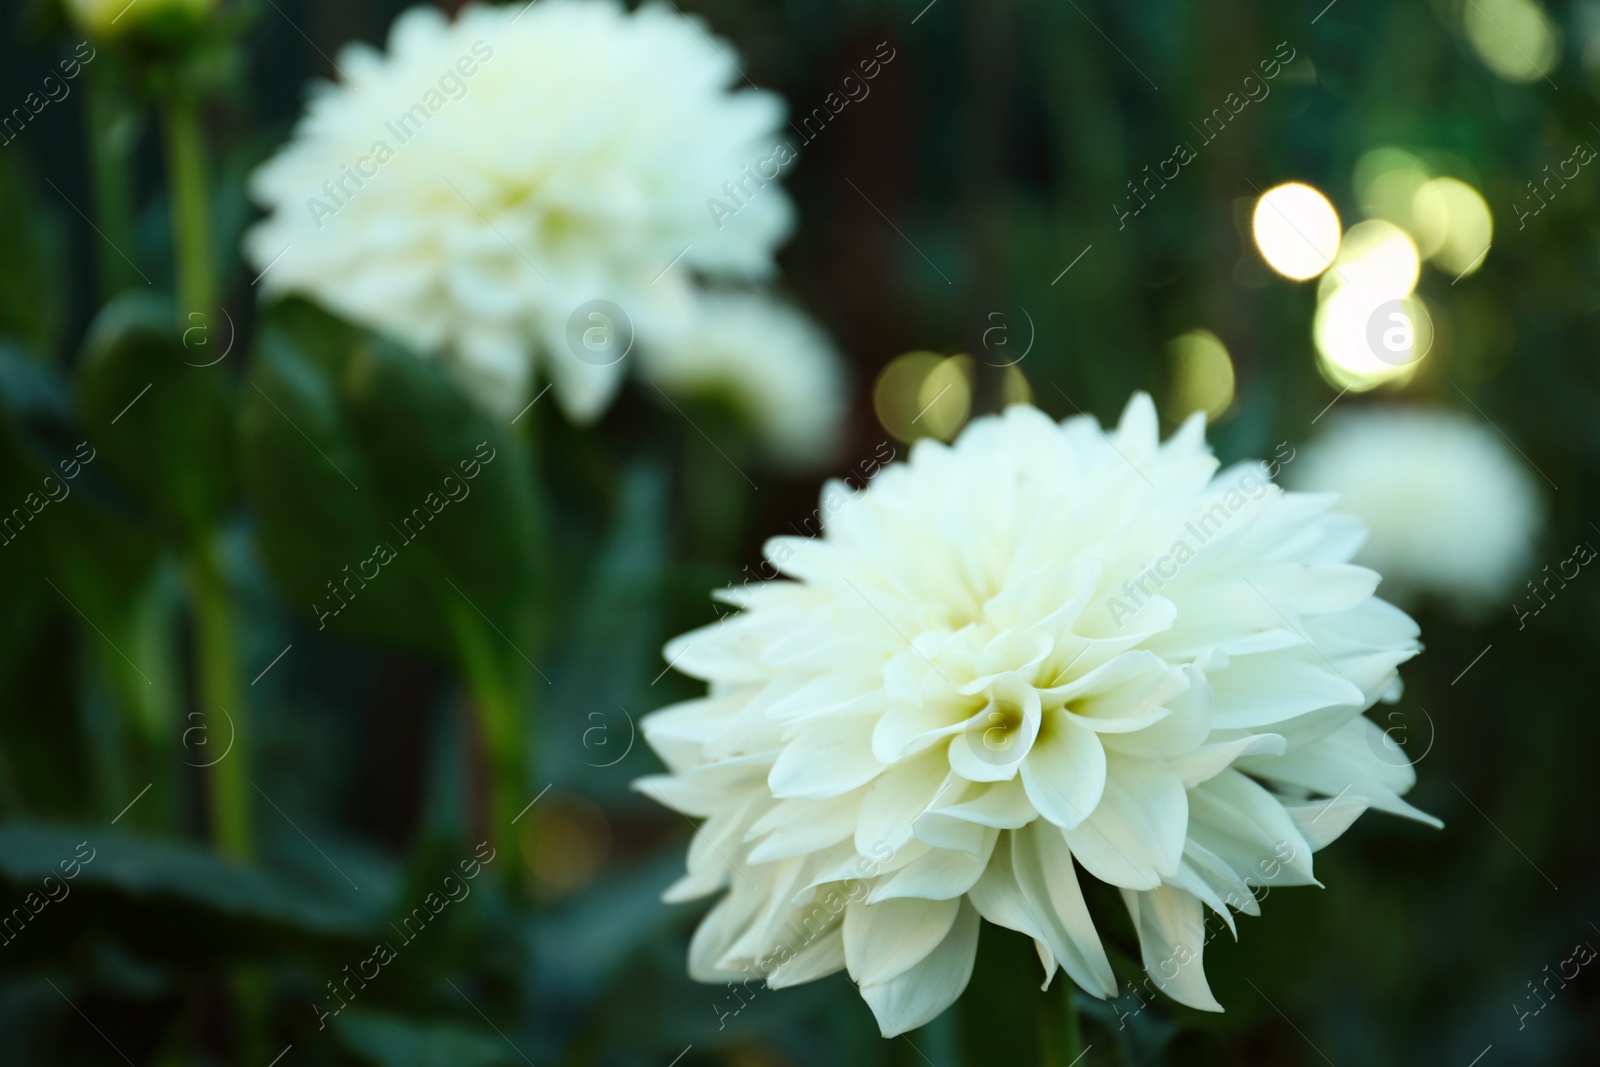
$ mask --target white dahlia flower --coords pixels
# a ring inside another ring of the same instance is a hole
[[[746,294],[708,295],[690,325],[663,343],[646,350],[641,357],[642,374],[669,392],[725,397],[741,410],[777,460],[798,466],[826,461],[833,455],[839,440],[845,397],[843,366],[827,335],[806,314],[771,298]]]
[[[358,42],[339,52],[340,84],[318,86],[290,143],[252,175],[252,193],[270,214],[247,234],[246,249],[271,292],[303,292],[349,318],[466,367],[465,380],[495,409],[514,410],[529,397],[534,375],[552,381],[558,401],[573,418],[593,418],[611,401],[637,341],[644,348],[690,314],[704,278],[761,279],[774,274],[773,251],[791,228],[792,206],[775,179],[784,105],[774,93],[731,89],[742,80],[728,46],[713,42],[698,21],[651,3],[631,14],[612,0],[543,0],[530,6],[468,7],[452,22],[432,6],[413,7],[395,20],[386,55]]]
[[[1340,494],[1341,506],[1364,520],[1371,534],[1356,559],[1385,575],[1385,595],[1408,605],[1424,595],[1434,595],[1472,614],[1513,593],[1521,580],[1531,576],[1534,544],[1542,526],[1542,506],[1531,464],[1508,447],[1498,431],[1478,418],[1440,411],[1375,407],[1331,416],[1326,432],[1285,470],[1287,480],[1299,489]]]
[[[679,670],[710,682],[710,695],[651,714],[642,729],[670,773],[640,780],[640,791],[703,821],[689,849],[687,874],[666,893],[674,902],[725,891],[693,935],[689,972],[702,981],[763,979],[776,988],[847,970],[888,1036],[927,1023],[959,996],[972,971],[980,918],[1033,937],[1048,981],[1058,966],[1091,995],[1109,998],[1118,988],[1079,880],[1115,885],[1131,914],[1151,981],[1183,1004],[1219,1011],[1202,970],[1203,906],[1232,923],[1230,907],[1257,915],[1253,886],[1314,884],[1311,857],[1369,807],[1431,821],[1400,798],[1415,781],[1411,766],[1362,712],[1398,686],[1396,666],[1418,652],[1416,625],[1373,594],[1379,575],[1347,562],[1363,537],[1359,521],[1332,513],[1333,497],[1281,492],[1255,463],[1218,471],[1197,414],[1163,445],[1153,403],[1139,394],[1109,437],[1087,416],[1060,423],[1025,405],[973,422],[952,446],[925,440],[831,514],[822,538],[774,538],[765,549],[776,579],[723,596],[742,611],[670,642],[665,653]]]

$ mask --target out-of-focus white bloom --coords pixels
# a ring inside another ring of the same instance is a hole
[[[153,24],[165,19],[187,20],[198,23],[217,6],[219,0],[138,0],[132,4],[127,0],[63,0],[63,4],[75,23],[86,32],[98,38],[111,38],[130,31],[139,26]]]
[[[1359,520],[1331,513],[1335,498],[1282,492],[1256,463],[1218,471],[1198,414],[1162,444],[1153,403],[1139,394],[1109,436],[1088,416],[1059,423],[1024,405],[973,422],[951,446],[925,440],[828,518],[823,538],[774,538],[765,554],[785,577],[725,594],[742,612],[671,642],[665,652],[678,669],[710,683],[710,695],[653,713],[641,725],[670,773],[640,780],[639,790],[703,822],[688,852],[688,872],[666,895],[677,901],[725,891],[692,938],[689,973],[705,982],[759,977],[781,987],[848,970],[887,1036],[927,1023],[960,995],[972,971],[980,917],[1033,937],[1048,981],[1058,966],[1093,996],[1112,996],[1118,987],[1079,883],[1079,872],[1119,888],[1137,929],[1150,979],[1183,1004],[1218,1011],[1202,970],[1203,910],[1259,912],[1252,886],[1313,884],[1311,857],[1369,807],[1432,821],[1402,800],[1415,773],[1363,711],[1398,687],[1397,665],[1417,653],[1417,628],[1407,615],[1373,596],[1379,575],[1347,562],[1363,538]]]
[[[1385,575],[1385,594],[1405,604],[1425,594],[1441,597],[1470,612],[1510,593],[1530,567],[1534,542],[1542,526],[1542,507],[1530,465],[1510,449],[1498,432],[1478,419],[1446,412],[1411,409],[1372,408],[1330,416],[1327,430],[1285,473],[1295,488],[1341,494],[1343,507],[1363,519],[1371,534],[1356,559]]]
[[[762,296],[725,294],[705,298],[691,325],[663,344],[645,350],[641,362],[643,374],[669,392],[723,396],[744,412],[777,459],[797,465],[826,461],[837,447],[845,397],[842,363],[825,333],[806,315],[783,303]]]
[[[339,52],[340,84],[319,86],[290,143],[253,175],[252,193],[271,213],[247,235],[246,249],[272,292],[304,292],[344,315],[425,351],[457,359],[481,397],[504,412],[526,402],[536,367],[570,416],[592,419],[609,403],[633,355],[692,316],[703,278],[761,279],[774,274],[773,252],[791,227],[792,206],[781,186],[745,176],[777,141],[785,105],[774,93],[732,89],[741,80],[728,46],[713,43],[697,20],[652,3],[631,14],[613,0],[541,0],[540,4],[465,8],[453,23],[433,7],[414,7],[395,20],[386,54],[356,43]],[[723,217],[707,207],[729,181],[745,181],[742,207]],[[597,330],[620,339],[615,349],[578,342]],[[603,320],[592,318],[591,306],[608,300]]]

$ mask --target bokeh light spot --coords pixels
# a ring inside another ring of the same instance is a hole
[[[966,355],[945,357],[933,352],[919,351],[905,354],[891,361],[879,375],[874,387],[874,408],[880,422],[891,435],[904,442],[930,436],[949,441],[967,420],[972,403],[973,361]]]
[[[1423,162],[1410,152],[1397,147],[1387,146],[1367,151],[1357,163],[1354,174],[1354,184],[1362,211],[1367,217],[1384,219],[1414,233],[1413,207],[1417,191],[1428,182],[1430,175]]]
[[[1337,212],[1322,193],[1303,183],[1288,183],[1271,188],[1261,196],[1254,210],[1252,227],[1255,243],[1263,258],[1275,271],[1291,279],[1304,280],[1316,277],[1331,265],[1339,249],[1341,227]]]
[[[610,850],[611,834],[609,821],[599,807],[577,794],[555,794],[524,818],[519,837],[525,863],[532,871],[534,893],[543,900],[557,899],[582,888],[594,879]]]
[[[1441,269],[1458,277],[1480,269],[1493,235],[1492,216],[1488,205],[1480,193],[1470,185],[1457,179],[1445,177],[1427,181],[1415,191],[1413,202],[1414,232],[1423,255],[1428,257]]]
[[[1172,367],[1172,386],[1165,412],[1174,421],[1181,421],[1195,411],[1204,412],[1208,420],[1215,420],[1231,407],[1235,393],[1235,372],[1227,349],[1216,335],[1207,330],[1192,330],[1170,341],[1167,348]]]
[[[1411,380],[1433,344],[1434,332],[1431,314],[1415,294],[1395,298],[1358,285],[1340,286],[1320,300],[1313,324],[1313,337],[1318,353],[1318,367],[1325,378],[1338,388],[1361,392],[1386,384],[1402,385]]]
[[[1319,284],[1319,296],[1326,296],[1336,288],[1356,286],[1366,289],[1380,300],[1407,296],[1415,288],[1420,274],[1420,254],[1410,235],[1392,223],[1378,218],[1357,223],[1346,232],[1332,270],[1325,274]]]
[[[1420,273],[1420,255],[1410,236],[1393,223],[1374,218],[1355,225],[1347,232],[1336,262],[1319,284],[1319,303],[1313,323],[1313,336],[1323,376],[1342,390],[1364,391],[1385,384],[1402,384],[1414,377],[1416,366],[1433,346],[1432,317],[1413,293]]]
[[[1541,7],[1532,0],[1474,0],[1463,8],[1464,25],[1469,40],[1486,66],[1500,77],[1516,82],[1529,82],[1548,77],[1548,72],[1554,67],[1560,48],[1557,32]]]
[[[1025,375],[1017,364],[1005,368],[1001,387],[1003,405],[1008,406],[1014,404],[1032,404],[1032,389]]]

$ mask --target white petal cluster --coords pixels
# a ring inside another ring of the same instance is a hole
[[[698,21],[655,3],[631,13],[613,0],[543,0],[535,5],[467,6],[453,22],[431,6],[413,7],[395,20],[385,54],[358,42],[338,53],[339,84],[317,86],[291,141],[252,177],[252,194],[270,214],[247,234],[246,249],[270,291],[305,293],[340,314],[464,367],[468,384],[499,411],[515,410],[530,396],[535,376],[553,383],[556,398],[572,418],[589,419],[604,411],[637,351],[684,326],[710,282],[768,279],[775,271],[773,253],[792,227],[792,204],[777,181],[749,180],[749,167],[773,153],[785,106],[775,94],[744,89],[729,46],[714,42]],[[615,351],[593,359],[573,340],[591,325],[580,309],[603,299],[622,311],[601,323],[607,334],[622,338]],[[748,200],[726,217],[707,208],[730,180],[743,182]]]
[[[1030,406],[974,421],[951,446],[924,440],[832,514],[821,538],[775,538],[765,548],[774,579],[724,594],[741,611],[667,645],[676,668],[709,683],[709,695],[652,713],[642,728],[669,773],[640,780],[639,790],[702,822],[670,901],[722,894],[693,937],[689,967],[694,978],[794,985],[846,969],[888,1036],[929,1022],[962,992],[972,969],[981,918],[1033,937],[1048,981],[1058,968],[1095,997],[1115,996],[1118,986],[1083,891],[1084,877],[1116,887],[1133,919],[1151,981],[1183,1004],[1219,1011],[1202,971],[1203,910],[1258,914],[1256,887],[1314,884],[1311,857],[1369,807],[1431,821],[1400,798],[1415,781],[1411,765],[1362,712],[1398,689],[1397,666],[1419,651],[1413,620],[1373,595],[1379,575],[1349,562],[1364,536],[1359,521],[1332,512],[1334,497],[1282,492],[1256,463],[1218,471],[1198,415],[1162,444],[1153,403],[1137,394],[1110,435],[1088,416],[1057,423]]]
[[[774,459],[797,467],[827,461],[839,440],[845,397],[842,363],[826,334],[805,314],[772,298],[747,294],[709,295],[687,327],[641,355],[642,374],[671,393],[722,397],[744,412],[748,422],[758,429]]]
[[[1478,418],[1441,411],[1375,407],[1331,416],[1326,433],[1286,469],[1286,478],[1299,489],[1339,493],[1342,507],[1363,519],[1371,534],[1356,559],[1385,575],[1385,595],[1408,604],[1423,596],[1436,596],[1471,614],[1508,595],[1537,569],[1532,563],[1534,543],[1543,525],[1543,510],[1531,464],[1512,450],[1498,432]]]

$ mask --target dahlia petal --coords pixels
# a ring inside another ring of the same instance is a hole
[[[818,799],[841,795],[867,783],[884,770],[885,765],[872,755],[870,741],[872,723],[858,719],[822,720],[786,745],[771,768],[768,781],[773,796],[783,798]]]
[[[739,616],[689,632],[671,640],[664,646],[662,656],[669,667],[691,677],[707,681],[714,679],[725,684],[751,684],[768,681],[769,672],[758,662],[759,645],[754,637],[745,637],[752,628],[747,616]]]
[[[1206,448],[1204,435],[1206,426],[1205,412],[1197,411],[1190,414],[1180,425],[1178,429],[1160,448],[1164,458],[1175,455],[1193,454],[1203,452]]]
[[[1052,715],[1049,727],[1035,743],[1022,762],[1020,774],[1028,799],[1043,817],[1063,828],[1076,827],[1091,815],[1100,801],[1107,782],[1107,757],[1099,739],[1093,731],[1078,724],[1073,716],[1057,712]]]
[[[1220,650],[1231,656],[1273,651],[1305,643],[1305,637],[1244,583],[1229,581],[1198,585],[1174,594],[1179,610],[1171,628],[1150,638],[1144,646],[1170,661],[1182,661],[1200,656],[1212,650]]]
[[[1206,939],[1199,900],[1191,893],[1167,885],[1145,892],[1122,891],[1140,941],[1142,958],[1146,971],[1159,988],[1180,1003],[1202,1010],[1219,1012],[1223,1010],[1212,994],[1203,971],[1202,956]]]
[[[1127,756],[1150,760],[1168,760],[1194,751],[1210,734],[1215,716],[1215,700],[1206,672],[1210,663],[1225,662],[1225,657],[1216,656],[1211,659],[1187,664],[1182,669],[1188,679],[1188,688],[1167,703],[1166,716],[1137,731],[1125,733],[1101,733],[1101,740],[1108,750]]]
[[[863,984],[860,992],[876,1017],[883,1037],[892,1037],[930,1022],[956,1001],[969,982],[975,960],[979,928],[979,915],[971,905],[963,901],[948,934],[935,950],[910,969],[890,980],[875,984]]]
[[[1032,745],[1033,737],[1019,731],[1016,749],[990,745],[990,734],[997,728],[983,713],[970,719],[959,735],[953,737],[946,748],[950,767],[954,773],[972,782],[998,782],[1011,780],[1017,776],[1020,766],[1025,763],[1026,746]],[[1036,723],[1025,729],[1031,730],[1037,728]]]
[[[1276,734],[1253,734],[1246,737],[1205,745],[1191,753],[1172,761],[1170,767],[1180,778],[1186,788],[1191,788],[1221,773],[1241,757],[1255,754],[1282,755],[1287,746],[1284,738]]]
[[[962,695],[972,695],[984,692],[1000,681],[1015,676],[1031,676],[1053,649],[1054,641],[1050,634],[1035,630],[1017,632],[1007,631],[998,636],[983,649],[973,667],[979,676],[955,688]]]
[[[735,867],[731,855],[737,853],[745,822],[762,801],[753,795],[727,812],[721,812],[701,825],[691,840],[686,857],[686,874],[664,892],[663,899],[668,902],[679,902],[699,898],[730,884],[736,871],[742,879],[749,877]]]
[[[920,816],[914,825],[916,839],[936,851],[951,851],[972,856],[987,856],[992,849],[991,832],[998,829],[974,822],[930,811]]]
[[[1304,544],[1287,544],[1270,554],[1269,559],[1295,558],[1306,563],[1344,563],[1356,556],[1368,539],[1368,530],[1364,523],[1353,515],[1329,514],[1323,516],[1318,524],[1310,530],[1312,535]]]
[[[548,357],[543,367],[554,386],[554,395],[564,414],[573,421],[582,424],[592,423],[609,405],[621,387],[625,370],[624,360],[602,366],[581,361],[568,350],[564,336],[558,341],[547,337],[545,346]]]
[[[1327,738],[1277,757],[1263,756],[1241,760],[1240,769],[1270,780],[1334,796],[1346,791],[1366,799],[1373,808],[1410,818],[1441,829],[1443,822],[1403,801],[1399,794],[1409,790],[1416,777],[1404,753],[1375,722],[1360,717]]]
[[[1131,889],[1150,889],[1159,884],[1163,876],[1175,873],[1183,848],[1189,804],[1179,777],[1161,765],[1119,756],[1108,756],[1107,780],[1101,802],[1080,826],[1064,832],[1073,853],[1089,872],[1107,883]]]
[[[1247,884],[1298,885],[1315,884],[1310,847],[1279,799],[1237,770],[1229,769],[1189,790],[1190,837],[1235,869]]]
[[[661,804],[687,815],[706,817],[722,809],[725,785],[686,775],[652,775],[636,779],[632,784],[632,788]]]
[[[1379,574],[1368,568],[1345,563],[1327,564],[1294,563],[1276,565],[1261,572],[1259,584],[1274,589],[1298,614],[1309,615],[1334,613],[1346,610],[1370,598],[1376,590],[1380,580]]]
[[[853,792],[824,800],[780,800],[764,815],[753,823],[746,835],[746,841],[762,839],[749,850],[748,857],[752,863],[762,863],[816,852],[852,837],[855,833],[857,809],[862,802],[862,793]]]
[[[1413,655],[1418,651],[1417,642],[1420,631],[1415,621],[1397,607],[1381,599],[1372,598],[1341,613],[1318,617],[1308,622],[1316,637],[1318,646],[1327,654],[1335,657],[1354,653],[1364,653],[1375,649],[1407,651]]]
[[[1098,561],[1086,560],[1048,567],[1042,573],[1016,576],[983,605],[983,614],[998,626],[1021,630],[1031,629],[1047,634],[1068,626],[1089,602],[1101,571]]]
[[[782,699],[774,703],[765,713],[769,718],[780,721],[801,717],[813,717],[857,712],[877,701],[883,682],[881,673],[865,672],[837,672],[812,679],[796,687]]]
[[[1014,870],[1013,834],[1000,834],[985,872],[968,892],[968,897],[984,918],[994,924],[1026,934],[1044,947],[1050,958],[1045,963],[1046,972],[1045,988],[1056,968],[1055,958],[1044,939],[1044,927],[1020,886]]]
[[[738,972],[721,966],[728,948],[745,928],[759,900],[754,893],[741,894],[731,893],[715,905],[702,920],[691,937],[688,955],[688,967],[691,978],[701,982],[716,982],[739,976]]]
[[[947,736],[960,733],[974,717],[970,704],[947,700],[912,701],[900,700],[889,703],[877,721],[872,738],[872,749],[875,756],[883,762],[891,762]]]
[[[1232,866],[1212,852],[1191,839],[1185,846],[1184,866],[1205,882],[1229,906],[1251,916],[1260,916],[1259,901],[1254,891]]]
[[[1359,707],[1366,701],[1361,690],[1332,671],[1327,664],[1259,654],[1234,658],[1226,668],[1209,676],[1216,703],[1215,726],[1225,729],[1256,729],[1273,725],[1306,713],[1330,708]]]
[[[1190,893],[1223,919],[1236,941],[1238,936],[1237,927],[1228,903],[1202,872],[1188,860],[1187,856],[1180,864],[1177,873],[1167,884],[1174,888]]]
[[[911,839],[914,821],[929,807],[950,775],[948,761],[938,751],[929,751],[919,756],[891,766],[873,781],[860,801],[854,837],[857,850],[864,855],[876,854],[883,846],[894,852]]]
[[[1040,690],[1041,696],[1082,705],[1081,715],[1109,717],[1126,714],[1136,715],[1162,703],[1186,689],[1188,684],[1182,677],[1172,678],[1177,668],[1151,652],[1140,650],[1122,653],[1102,664],[1079,674],[1069,682]]]
[[[751,890],[751,895],[756,896],[757,904],[739,935],[727,948],[718,966],[726,970],[745,970],[737,964],[756,961],[779,933],[783,922],[791,910],[787,902],[793,895],[805,864],[795,858],[760,867],[758,873],[763,880],[759,895],[746,879],[741,888]],[[741,880],[750,878],[741,871]]]
[[[861,985],[878,984],[902,974],[939,946],[957,918],[961,902],[959,897],[942,900],[908,898],[894,899],[875,904],[853,901],[846,908],[843,927],[847,967],[852,979]]]
[[[1022,827],[1037,817],[1038,813],[1020,782],[1014,779],[1009,781],[971,785],[966,798],[957,803],[936,807],[930,814],[952,817],[999,829],[1014,829]]]
[[[855,886],[887,870],[895,869],[920,857],[926,847],[914,840],[893,854],[890,862],[883,862],[861,855],[855,848],[853,842],[845,841],[807,856],[800,890],[790,902],[797,907],[815,896],[818,891],[834,882]],[[852,891],[852,897],[863,895],[867,890]]]
[[[912,897],[935,900],[958,897],[970,890],[985,870],[1000,831],[965,823],[974,840],[959,849],[944,847],[937,848],[898,871],[879,880],[867,898],[869,904],[900,897]]]
[[[766,982],[771,989],[781,989],[826,977],[845,968],[842,925],[834,924],[824,933],[807,941],[767,975]]]
[[[1370,805],[1366,797],[1347,794],[1345,796],[1313,801],[1282,801],[1283,805],[1313,850],[1320,850],[1342,835]]]
[[[1159,420],[1153,400],[1148,393],[1138,392],[1131,397],[1123,411],[1116,430],[1117,446],[1137,464],[1140,459],[1152,458],[1160,451],[1159,432]]]
[[[640,720],[639,727],[652,747],[673,771],[686,771],[701,762],[698,755],[706,744],[714,740],[738,712],[745,698],[741,696],[720,695],[684,701],[648,714]]]
[[[1081,656],[1081,666],[1091,666],[1126,650],[1151,643],[1153,636],[1170,629],[1181,616],[1177,605],[1166,597],[1157,595],[1135,602],[1117,599],[1121,590],[1111,590],[1102,605],[1089,607],[1078,619],[1072,632],[1058,638],[1059,656],[1074,660]],[[1113,609],[1112,600],[1117,600],[1117,608]]]
[[[1115,996],[1118,986],[1083,898],[1073,864],[1073,851],[1057,828],[1038,821],[1025,829],[1011,832],[1011,856],[1014,880],[1023,898],[1033,927],[1049,946],[1056,960],[1080,986],[1099,997]],[[991,898],[997,884],[991,882]]]

